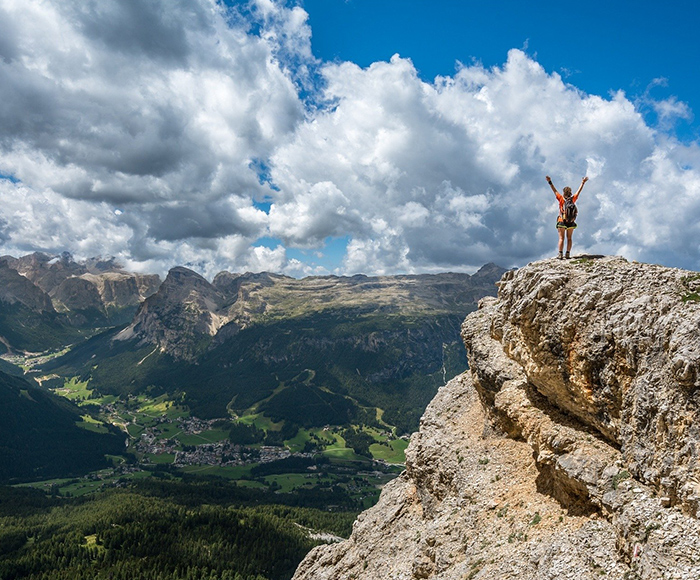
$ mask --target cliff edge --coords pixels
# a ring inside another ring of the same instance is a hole
[[[497,298],[482,299],[479,310],[466,318],[462,330],[471,370],[443,386],[422,417],[420,431],[411,437],[405,472],[384,488],[379,503],[359,516],[347,541],[314,549],[298,567],[294,580],[369,579],[548,579],[552,578],[693,579],[700,577],[700,411],[700,273],[629,262],[621,258],[579,259],[567,261],[546,260],[503,275]]]

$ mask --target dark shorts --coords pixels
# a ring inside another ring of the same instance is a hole
[[[556,224],[557,229],[573,229],[577,228],[577,226],[576,222],[557,221],[557,226]]]

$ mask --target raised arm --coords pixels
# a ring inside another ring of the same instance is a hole
[[[546,179],[547,181],[555,195],[559,193],[558,192],[553,184],[551,178],[547,174]]]
[[[585,183],[587,182],[589,178],[587,177],[583,177],[582,180],[581,184],[578,189],[578,190],[575,195],[578,196],[581,192],[583,188]],[[551,181],[550,184],[551,186]]]

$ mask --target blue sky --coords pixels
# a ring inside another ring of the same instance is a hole
[[[545,0],[530,2],[512,0],[485,2],[453,0],[304,0],[302,4],[309,14],[314,54],[325,61],[348,60],[365,67],[379,60],[389,60],[395,52],[412,60],[424,80],[432,81],[436,75],[453,75],[457,60],[468,65],[476,60],[489,67],[502,65],[511,48],[522,48],[548,70],[558,72],[566,81],[586,92],[606,96],[612,91],[623,90],[631,99],[642,99],[648,90],[657,98],[673,96],[688,104],[693,111],[700,111],[700,79],[694,71],[694,64],[700,61],[700,12],[694,2],[674,0],[663,2],[644,0],[629,1],[589,0],[579,3]],[[682,139],[697,139],[700,120],[696,115],[692,121],[684,120],[674,128]],[[656,121],[653,112],[646,110],[650,122]]]
[[[174,265],[187,265],[212,278],[218,271],[275,271],[291,275],[473,271],[489,260],[508,267],[551,256],[556,246],[556,207],[543,175],[550,174],[559,188],[590,178],[581,198],[574,252],[600,253],[700,270],[700,93],[694,68],[699,59],[698,12],[690,2],[459,2],[455,0],[255,0],[100,0],[0,0],[0,254],[72,251],[77,257],[114,256],[129,268],[163,273]]]

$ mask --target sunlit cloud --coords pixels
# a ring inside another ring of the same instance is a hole
[[[513,267],[554,253],[556,205],[543,177],[549,173],[558,187],[577,186],[584,175],[591,177],[579,202],[579,228],[575,236],[575,251],[626,255],[630,258],[700,269],[700,149],[672,137],[676,122],[693,118],[690,106],[673,97],[655,101],[652,86],[634,101],[621,92],[604,97],[583,92],[521,50],[513,49],[502,66],[461,65],[455,75],[422,80],[411,60],[400,56],[362,68],[351,62],[322,63],[311,54],[311,30],[303,7],[271,0],[255,0],[232,9],[212,0],[78,2],[0,0],[0,243],[3,253],[68,250],[79,256],[113,255],[131,268],[161,272],[181,263],[212,277],[218,270],[269,270],[297,276],[322,273],[385,273],[472,270],[489,261]],[[341,240],[331,265],[322,252],[330,239]],[[652,128],[641,113],[652,110],[659,122]]]

